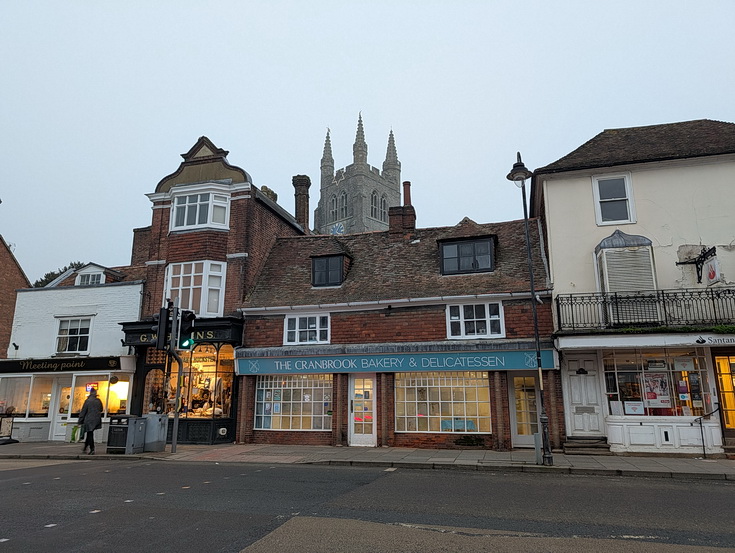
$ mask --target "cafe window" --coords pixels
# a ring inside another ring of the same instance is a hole
[[[331,430],[332,416],[332,375],[325,374],[321,375],[263,375],[258,377],[256,388],[255,419],[255,429],[264,430]]]
[[[489,376],[487,372],[417,372],[415,373],[397,373],[395,379],[395,398],[396,432],[477,433],[491,433]]]
[[[78,417],[83,405],[91,390],[95,389],[104,409],[103,416],[108,416],[112,414],[123,414],[127,412],[128,399],[130,390],[130,375],[126,374],[101,374],[96,375],[77,375],[74,381],[74,386],[72,391],[71,416]]]
[[[29,417],[48,417],[51,401],[53,384],[55,379],[53,377],[39,376],[34,376],[32,383],[30,395],[30,400]]]
[[[28,406],[28,399],[31,381],[31,377],[2,377],[0,380],[0,414],[9,415],[13,415],[17,417],[25,417]]]
[[[712,410],[712,399],[709,392],[708,376],[704,351],[700,348],[686,349],[642,350],[611,350],[603,353],[607,401],[610,414],[614,416],[701,416]]]
[[[199,344],[191,351],[179,351],[183,361],[180,416],[186,418],[219,418],[231,416],[234,375],[234,348],[227,344],[217,346],[210,344]],[[174,364],[166,382],[166,412],[173,415],[175,409],[176,387],[178,379],[178,364]]]

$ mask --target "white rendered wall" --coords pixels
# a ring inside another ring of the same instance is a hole
[[[735,285],[735,160],[731,156],[714,159],[688,160],[684,162],[653,163],[574,175],[552,175],[545,177],[544,188],[546,213],[549,236],[549,259],[555,294],[597,292],[596,269],[593,253],[596,246],[617,229],[627,234],[640,235],[652,240],[658,289],[694,288],[707,286],[697,283],[694,265],[677,266],[680,245],[691,244],[697,246],[688,249],[694,257],[705,247],[716,246],[724,285]],[[596,225],[592,175],[630,173],[637,223],[600,226]]]
[[[89,350],[89,357],[127,355],[128,347],[121,344],[124,334],[119,322],[139,321],[143,284],[136,282],[93,286],[75,287],[71,286],[18,290],[17,299],[8,355],[9,359],[28,358],[49,358],[55,354],[60,317],[91,317]],[[19,345],[17,351],[12,343]]]

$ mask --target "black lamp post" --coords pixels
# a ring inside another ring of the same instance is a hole
[[[532,311],[537,365],[540,396],[539,401],[540,413],[539,418],[542,430],[543,466],[553,466],[553,457],[551,451],[549,435],[549,420],[546,412],[544,398],[544,389],[541,358],[539,331],[536,303],[536,296],[529,229],[529,224],[525,185],[526,179],[531,177],[532,173],[526,168],[521,159],[521,154],[517,153],[517,160],[507,178],[512,181],[521,189],[523,201],[523,209],[527,259],[529,274]]]

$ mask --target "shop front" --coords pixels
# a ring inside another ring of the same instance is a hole
[[[700,455],[723,453],[723,434],[727,434],[728,416],[732,418],[732,378],[728,378],[730,367],[729,356],[720,354],[710,335],[671,334],[665,335],[599,336],[559,337],[558,346],[563,353],[562,371],[568,432],[570,436],[579,438],[601,436],[606,438],[612,453],[656,453]]]
[[[102,442],[106,440],[109,416],[129,413],[130,402],[135,369],[135,359],[131,356],[115,357],[79,357],[39,359],[0,360],[0,416],[13,419],[13,438],[22,441],[71,441],[81,408],[90,391],[95,389],[104,406],[103,419],[103,428],[95,432],[95,441]]]
[[[197,319],[191,335],[181,343],[187,342],[187,347],[176,350],[182,366],[175,357],[150,345],[156,342],[151,330],[152,322],[123,323],[127,345],[135,346],[139,356],[138,364],[139,384],[136,390],[133,408],[139,413],[163,413],[169,416],[168,439],[170,443],[173,437],[174,419],[178,417],[177,443],[210,444],[235,441],[236,398],[237,394],[234,364],[234,347],[242,341],[242,320],[235,318],[214,319]]]
[[[534,351],[455,351],[391,353],[381,352],[379,347],[352,347],[353,354],[331,353],[328,345],[315,355],[274,355],[274,350],[237,348],[236,371],[241,378],[241,408],[238,423],[238,441],[249,443],[297,443],[326,445],[428,447],[454,448],[471,446],[490,449],[534,446],[534,434],[538,432],[538,385]],[[554,367],[553,350],[543,350],[542,365],[546,370]],[[544,370],[545,382],[557,386],[558,371]],[[553,399],[556,394],[547,392],[544,397]]]

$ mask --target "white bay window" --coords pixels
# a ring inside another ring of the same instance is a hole
[[[213,261],[194,261],[169,265],[167,273],[167,286],[166,297],[172,299],[179,298],[179,305],[181,309],[194,311],[198,316],[211,317],[222,316],[223,312],[226,268],[226,263]]]

